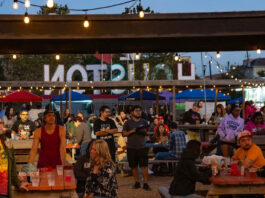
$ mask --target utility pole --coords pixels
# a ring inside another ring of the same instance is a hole
[[[212,76],[211,65],[211,61],[209,61],[209,66],[210,78],[212,81]]]

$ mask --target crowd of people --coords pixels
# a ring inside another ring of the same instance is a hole
[[[67,152],[66,147],[67,142],[80,145],[80,150],[77,154],[74,170],[77,181],[77,193],[79,197],[117,197],[117,191],[118,187],[116,177],[117,168],[116,164],[120,161],[128,161],[135,182],[133,188],[137,189],[142,188],[148,191],[152,190],[148,183],[148,166],[150,147],[155,155],[154,160],[179,160],[178,164],[170,187],[163,187],[159,188],[160,193],[167,197],[181,196],[198,197],[194,194],[196,180],[207,184],[211,175],[211,170],[206,168],[200,172],[195,166],[195,160],[201,155],[201,141],[204,141],[199,130],[191,130],[183,131],[178,129],[178,124],[166,114],[156,115],[151,107],[146,114],[140,106],[136,105],[131,108],[130,112],[120,111],[117,116],[108,106],[101,106],[99,116],[91,115],[87,120],[81,111],[75,115],[70,114],[69,108],[65,110],[62,119],[56,110],[48,106],[44,109],[39,108],[33,109],[26,105],[22,106],[16,115],[12,106],[6,105],[0,113],[0,152],[4,153],[0,159],[1,171],[9,171],[0,184],[0,196],[7,197],[9,192],[8,187],[12,184],[19,188],[26,188],[26,183],[21,183],[15,173],[14,161],[7,161],[9,155],[14,155],[13,149],[8,152],[8,139],[34,139],[27,166],[45,167],[49,166],[54,168],[58,165],[65,165]],[[261,150],[251,139],[253,135],[265,134],[265,126],[264,122],[265,112],[265,106],[258,111],[250,102],[246,104],[244,120],[240,105],[236,104],[224,106],[219,103],[210,117],[205,114],[203,101],[193,103],[191,108],[180,117],[179,123],[186,125],[197,125],[203,123],[218,125],[215,137],[208,143],[217,145],[217,154],[226,157],[231,157],[246,168],[253,167],[259,169],[265,166],[265,160]],[[34,160],[40,145],[39,160],[34,165]],[[143,175],[143,184],[140,183],[139,172]]]

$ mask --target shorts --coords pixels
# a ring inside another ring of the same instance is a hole
[[[141,167],[147,167],[148,165],[148,148],[135,149],[127,148],[127,154],[129,166],[132,168],[134,168],[138,167],[138,165]]]

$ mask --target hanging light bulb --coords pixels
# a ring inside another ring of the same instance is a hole
[[[15,59],[17,59],[17,55],[15,54],[13,54],[12,58]]]
[[[176,53],[175,57],[174,55],[174,60],[177,61],[179,60],[179,55]]]
[[[216,56],[216,58],[220,58],[221,56],[219,51],[217,51]]]
[[[26,8],[29,8],[30,6],[30,1],[29,0],[25,0],[25,4],[24,4]]]
[[[27,25],[30,21],[29,16],[28,18],[28,13],[26,12],[25,14],[24,21]]]
[[[18,4],[17,0],[14,0],[13,5],[13,9],[18,9]]]
[[[60,55],[57,54],[55,57],[56,60],[60,60]]]
[[[47,6],[48,8],[52,8],[54,5],[54,1],[52,0],[48,0],[47,2]]]
[[[83,25],[86,29],[87,28],[89,27],[89,22],[87,18],[87,14],[85,17],[85,19]]]
[[[142,9],[139,13],[139,17],[142,18],[144,18],[145,15],[143,10]]]
[[[135,54],[135,59],[138,60],[140,59],[140,54],[138,53]]]
[[[257,49],[257,54],[261,54],[261,49]]]

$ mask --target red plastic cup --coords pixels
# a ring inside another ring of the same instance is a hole
[[[238,164],[236,163],[231,163],[230,165],[232,170],[237,170],[238,168]]]

